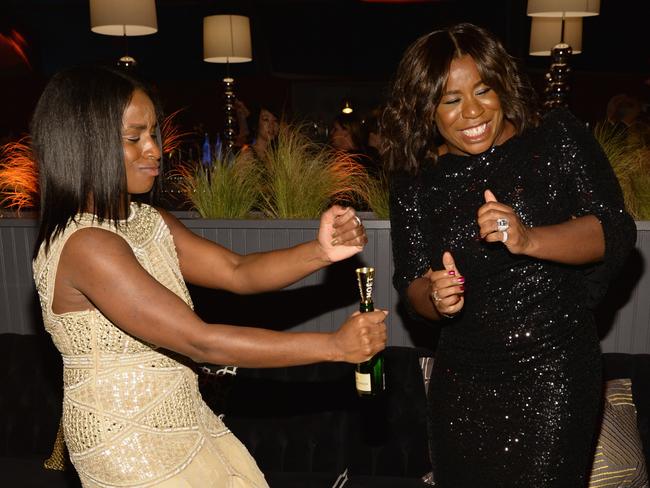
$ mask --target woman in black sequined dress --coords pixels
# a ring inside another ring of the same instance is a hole
[[[595,139],[567,110],[554,110],[541,118],[537,116],[534,92],[502,45],[487,32],[470,24],[462,24],[421,37],[409,48],[402,59],[382,124],[387,160],[393,175],[391,189],[391,219],[395,266],[394,283],[414,312],[430,320],[443,320],[431,385],[433,472],[437,487],[573,487],[586,486],[596,437],[601,397],[601,356],[592,309],[634,245],[635,224],[624,208],[621,192],[610,165]]]

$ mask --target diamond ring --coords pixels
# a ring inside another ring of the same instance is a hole
[[[441,299],[438,295],[438,291],[433,289],[432,296],[435,302],[437,302],[441,301]]]
[[[498,218],[496,221],[497,227],[497,231],[502,232],[506,232],[509,228],[509,220],[506,218]]]
[[[505,243],[506,243],[509,237],[507,230],[503,230],[502,233],[502,242]]]

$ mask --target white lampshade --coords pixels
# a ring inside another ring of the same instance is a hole
[[[90,17],[91,31],[100,34],[119,36],[137,36],[153,34],[157,32],[157,21],[155,0],[90,0]]]
[[[558,17],[533,17],[531,26],[529,54],[535,56],[549,56],[553,47],[560,43],[562,38],[562,19]],[[571,46],[573,54],[577,54],[581,52],[582,48],[582,18],[578,17],[564,19],[564,38],[563,42]]]
[[[528,16],[555,17],[583,17],[599,15],[600,7],[600,0],[528,0],[527,13]]]
[[[203,33],[204,61],[214,63],[240,63],[252,61],[252,54],[249,17],[234,15],[214,15],[203,18]]]

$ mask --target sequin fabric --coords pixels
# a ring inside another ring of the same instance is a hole
[[[59,257],[68,238],[77,230],[88,227],[99,227],[116,233],[126,240],[140,264],[158,281],[192,306],[191,298],[182,277],[172,237],[160,214],[150,206],[132,204],[129,218],[115,226],[105,222],[100,224],[90,215],[79,215],[52,243],[47,253],[41,248],[34,264],[34,274],[46,328],[63,359],[64,371],[63,425],[65,441],[72,461],[84,487],[248,487],[263,488],[267,485],[255,462],[244,447],[201,399],[196,373],[170,353],[126,334],[98,311],[72,312],[58,315],[52,312],[52,300]]]
[[[568,111],[560,110],[549,113],[539,126],[477,156],[445,155],[414,177],[395,176],[391,184],[391,224],[395,267],[394,284],[404,297],[409,283],[429,269],[442,269],[442,253],[449,249],[465,279],[465,307],[456,318],[443,322],[430,386],[432,415],[431,439],[436,487],[484,487],[585,487],[593,451],[601,398],[601,358],[592,307],[604,294],[608,280],[619,270],[633,246],[636,234],[634,222],[624,209],[622,194],[610,165],[595,139]],[[476,217],[486,189],[491,189],[499,200],[514,208],[526,226],[552,225],[583,215],[595,215],[602,224],[606,242],[604,262],[588,267],[569,266],[510,254],[502,243],[487,243],[479,239]]]

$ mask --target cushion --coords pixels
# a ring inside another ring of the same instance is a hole
[[[589,484],[590,488],[612,487],[621,488],[638,488],[649,487],[644,454],[637,425],[637,412],[632,396],[632,381],[628,378],[608,380],[605,385],[605,400],[601,426]]]

